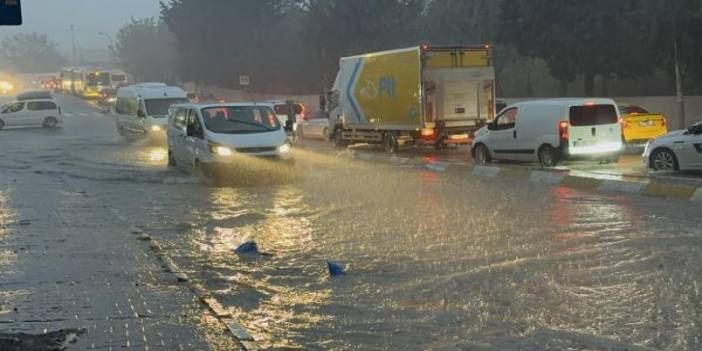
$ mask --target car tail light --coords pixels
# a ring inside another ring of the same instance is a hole
[[[423,128],[421,131],[421,136],[424,138],[433,138],[435,134],[435,130],[432,128]]]
[[[624,118],[620,118],[620,123],[622,127],[622,128],[626,128],[628,127],[628,123]]]
[[[569,133],[568,129],[569,125],[568,121],[560,121],[558,127],[560,140],[563,142],[568,141],[569,137]]]

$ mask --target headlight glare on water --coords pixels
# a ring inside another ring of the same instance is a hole
[[[278,147],[278,152],[282,154],[289,153],[291,150],[290,144],[286,143]]]

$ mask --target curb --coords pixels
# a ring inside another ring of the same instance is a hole
[[[388,162],[394,164],[410,165],[439,173],[444,173],[449,171],[472,175],[478,177],[525,181],[532,183],[567,187],[587,191],[615,194],[636,195],[657,198],[679,200],[686,200],[702,204],[702,186],[695,186],[687,184],[678,184],[674,182],[656,179],[629,179],[624,176],[604,176],[578,171],[549,170],[497,165],[486,166],[453,164],[448,162],[429,160],[417,157],[402,157],[395,155],[390,156],[371,152],[349,149],[336,155],[340,157],[349,157],[354,160]]]
[[[163,263],[165,272],[171,273],[176,277],[178,282],[187,283],[191,291],[210,311],[231,334],[245,351],[258,351],[259,347],[253,338],[231,315],[201,284],[192,281],[189,277],[173,260],[163,249],[159,243],[146,234],[141,234],[137,240],[150,241],[150,249],[156,253],[158,259]]]

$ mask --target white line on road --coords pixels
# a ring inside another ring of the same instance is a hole
[[[70,117],[74,117],[74,114],[70,113],[63,113],[64,116]]]
[[[89,116],[89,114],[87,113],[82,112],[80,113],[79,114],[79,115],[85,117]]]

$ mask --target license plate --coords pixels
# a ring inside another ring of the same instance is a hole
[[[655,122],[650,120],[648,121],[643,121],[639,122],[639,125],[642,127],[650,127],[655,125]]]

